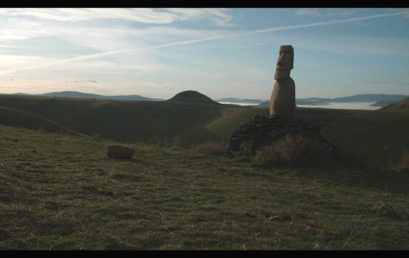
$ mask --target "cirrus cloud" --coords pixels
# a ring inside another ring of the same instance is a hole
[[[177,8],[160,11],[149,8],[4,8],[0,10],[0,16],[15,17],[31,17],[62,22],[75,22],[96,19],[120,19],[143,23],[168,24],[176,21],[195,20],[202,19],[211,21],[220,26],[231,26],[232,16],[227,13],[225,9],[209,8]]]

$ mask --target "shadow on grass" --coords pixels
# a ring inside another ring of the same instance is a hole
[[[106,160],[109,160],[113,162],[120,163],[127,163],[144,164],[148,164],[148,162],[145,162],[147,161],[132,158],[130,159],[118,159],[106,158]]]
[[[409,173],[399,173],[390,168],[369,166],[368,164],[364,164],[355,160],[346,164],[344,163],[330,162],[321,166],[305,166],[293,164],[278,164],[251,162],[252,167],[264,170],[274,171],[274,174],[278,175],[283,174],[291,174],[300,177],[316,180],[328,181],[331,185],[335,184],[365,188],[397,193],[409,193]],[[260,176],[265,177],[266,180],[274,180],[273,177],[267,177],[260,172]]]
[[[297,176],[328,181],[333,183],[370,189],[380,190],[389,192],[400,193],[409,193],[408,183],[409,185],[409,175],[401,174],[391,170],[377,170],[379,171],[368,169],[353,169],[347,170],[343,168],[323,169],[312,168],[310,169],[301,169],[299,168],[294,171]]]

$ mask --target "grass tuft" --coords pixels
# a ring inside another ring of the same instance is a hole
[[[409,174],[409,151],[405,150],[403,150],[402,155],[402,157],[400,161],[396,167],[395,166],[395,171],[399,172],[400,173],[405,173]]]
[[[317,140],[315,139],[308,138],[302,135],[286,135],[285,137],[274,142],[270,145],[262,148],[256,152],[254,160],[260,165],[267,166],[271,165],[276,166],[284,166],[307,167],[321,166],[326,165],[333,161],[331,154],[325,146]]]
[[[214,155],[224,155],[226,151],[226,145],[222,143],[214,141],[207,141],[207,142],[200,144],[196,145],[193,149],[194,151],[205,154]]]

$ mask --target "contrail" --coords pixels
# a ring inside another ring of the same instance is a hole
[[[251,31],[213,37],[201,39],[189,40],[175,42],[163,44],[155,46],[142,48],[132,49],[125,49],[109,51],[98,53],[79,56],[77,57],[59,60],[43,64],[25,67],[18,69],[4,71],[0,72],[0,76],[1,75],[9,74],[17,71],[26,70],[30,70],[52,66],[80,60],[86,60],[99,58],[105,56],[113,55],[121,53],[132,52],[142,52],[148,50],[164,48],[172,46],[192,44],[197,43],[214,40],[231,38],[275,31],[296,29],[320,26],[324,26],[351,22],[365,20],[373,19],[391,16],[395,16],[404,14],[408,14],[408,12],[396,12],[398,13],[381,14],[368,16],[358,17],[348,19],[340,20],[333,20],[321,22],[297,25],[284,26],[280,27],[272,27],[256,30]]]

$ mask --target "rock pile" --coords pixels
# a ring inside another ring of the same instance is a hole
[[[133,149],[119,145],[111,145],[109,146],[108,147],[107,155],[109,158],[118,159],[131,159],[135,151]]]
[[[265,146],[270,145],[275,141],[284,137],[287,135],[301,135],[308,138],[317,140],[328,149],[328,151],[334,152],[337,148],[337,147],[326,140],[321,134],[319,125],[313,125],[303,121],[300,119],[293,119],[289,120],[276,115],[272,118],[262,114],[255,116],[246,123],[243,124],[232,133],[228,147],[227,152],[230,156],[235,152],[240,151],[240,146],[246,142],[251,142],[251,151],[253,154],[259,149]]]

